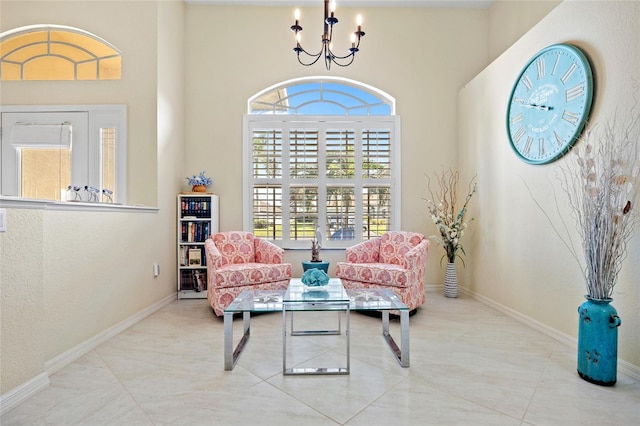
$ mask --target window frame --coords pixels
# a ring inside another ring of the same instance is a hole
[[[383,116],[297,115],[275,115],[245,114],[243,120],[243,228],[253,233],[253,191],[254,183],[260,180],[253,177],[253,128],[278,126],[284,131],[294,128],[335,129],[336,127],[354,129],[356,133],[366,129],[384,129],[389,131],[390,143],[390,163],[391,171],[389,179],[374,181],[390,185],[391,196],[390,206],[391,210],[389,230],[401,230],[401,184],[400,161],[401,156],[400,117],[395,115]],[[347,183],[355,185],[356,198],[355,223],[362,223],[364,217],[362,198],[361,200],[362,188],[366,186],[361,173],[356,173],[353,180],[332,179],[324,178],[322,174],[325,156],[325,152],[318,152],[319,165],[318,192],[326,195],[325,187],[335,184]],[[362,227],[354,226],[355,234],[354,239],[344,240],[329,240],[329,235],[321,232],[323,239],[321,243],[324,249],[336,249],[345,248],[364,241]],[[286,249],[308,249],[310,239],[293,240],[285,239],[269,240]],[[362,164],[362,144],[359,144],[355,157],[356,164]],[[283,188],[291,182],[288,174],[284,174],[280,180]],[[326,206],[318,205],[318,215],[327,217]],[[283,169],[289,160],[288,154],[283,150]],[[286,193],[283,189],[283,205],[286,205],[284,198]],[[282,223],[283,228],[288,227],[288,223]],[[267,181],[274,182],[273,178]]]
[[[81,29],[68,26],[48,24],[50,25],[30,25],[13,29],[0,33],[0,46],[5,47],[0,58],[0,80],[5,81],[57,81],[120,80],[122,73],[122,58],[121,51],[112,44],[96,35]],[[56,61],[68,66],[67,70],[62,69],[52,70],[51,61]],[[29,64],[37,64],[35,68],[24,68]],[[34,73],[41,73],[40,77],[34,77],[29,74]]]
[[[88,114],[88,180],[87,184],[101,188],[102,162],[100,132],[102,128],[115,128],[118,136],[116,143],[116,192],[119,198],[113,201],[119,204],[126,204],[127,197],[126,190],[127,184],[126,180],[127,160],[127,105],[7,105],[0,107],[0,113],[44,113],[67,112],[72,113],[79,112]],[[2,190],[2,195],[21,198],[15,191],[19,190],[19,186],[13,190]],[[3,152],[0,148],[0,157]],[[1,144],[7,139],[3,138]],[[19,167],[16,163],[15,167]]]

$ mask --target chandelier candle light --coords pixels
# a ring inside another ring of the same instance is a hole
[[[293,49],[296,53],[298,61],[305,66],[309,66],[313,65],[318,61],[320,57],[324,56],[325,65],[328,71],[333,63],[343,67],[349,66],[353,62],[355,55],[359,50],[360,40],[365,34],[362,30],[362,18],[359,14],[356,20],[357,30],[351,34],[351,46],[348,54],[341,56],[336,55],[332,50],[332,43],[333,27],[339,22],[335,15],[336,4],[335,1],[324,0],[324,29],[321,40],[322,44],[320,51],[316,54],[312,54],[306,51],[301,45],[301,31],[304,29],[300,25],[300,13],[299,9],[295,9],[295,24],[290,27],[295,35],[296,45]],[[309,62],[304,62],[301,56],[301,52],[308,56]]]

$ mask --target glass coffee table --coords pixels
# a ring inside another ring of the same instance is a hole
[[[392,291],[385,289],[381,290],[363,289],[345,290],[338,278],[332,279],[325,290],[305,288],[299,279],[292,279],[287,290],[270,291],[260,290],[248,290],[241,293],[224,311],[224,370],[233,370],[250,337],[250,318],[252,313],[283,312],[283,374],[349,374],[350,362],[349,333],[349,315],[351,311],[380,311],[382,318],[382,334],[401,367],[410,367],[409,309]],[[287,315],[291,323],[291,335],[330,334],[341,334],[340,312],[346,313],[347,363],[346,367],[311,369],[289,369],[286,365],[286,349]],[[338,311],[338,330],[310,330],[304,331],[294,330],[293,315],[296,312],[321,310]],[[400,347],[396,342],[389,331],[389,316],[391,310],[400,315]],[[243,317],[243,335],[234,349],[233,345],[233,316],[240,313]]]

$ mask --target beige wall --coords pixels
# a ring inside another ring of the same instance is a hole
[[[289,28],[293,22],[293,7],[216,7],[189,5],[186,14],[187,101],[186,116],[186,173],[206,170],[214,179],[213,191],[220,196],[220,230],[242,229],[242,116],[246,111],[247,99],[259,91],[279,82],[304,76],[340,76],[360,81],[385,91],[397,99],[397,111],[402,120],[402,229],[426,233],[430,231],[423,200],[425,181],[424,175],[455,163],[457,155],[456,138],[456,98],[458,90],[487,64],[488,49],[486,40],[488,13],[487,9],[379,8],[355,9],[341,8],[339,13],[340,25],[350,32],[357,13],[364,14],[363,30],[367,33],[361,44],[361,51],[352,66],[343,69],[335,66],[328,73],[321,63],[306,68],[298,64],[293,51],[293,36]],[[302,10],[303,42],[311,50],[319,49],[319,41],[312,35],[321,30],[322,18],[320,8],[306,8]],[[435,246],[428,270],[427,284],[440,282],[439,249]],[[301,274],[300,260],[309,259],[309,251],[288,250],[285,258],[294,265],[294,274]],[[332,261],[331,273],[336,261],[344,259],[344,252],[323,250],[321,258]]]
[[[597,123],[612,118],[617,112],[621,117],[628,114],[640,90],[637,78],[640,67],[640,35],[637,26],[640,21],[640,2],[580,2],[568,1],[561,4],[468,84],[460,93],[460,117],[459,166],[467,175],[478,173],[480,188],[471,212],[477,217],[469,235],[471,256],[463,273],[465,286],[472,291],[543,325],[573,338],[577,337],[577,307],[584,301],[585,287],[579,268],[534,203],[525,186],[524,181],[547,212],[555,213],[553,191],[557,190],[562,213],[573,227],[562,193],[554,177],[554,170],[564,159],[550,165],[536,166],[528,165],[518,159],[510,148],[505,128],[507,102],[513,82],[528,59],[545,46],[561,42],[575,43],[586,52],[592,63],[597,88],[590,122]],[[619,329],[619,356],[628,363],[640,367],[640,334],[636,325],[640,322],[640,289],[637,278],[640,274],[640,236],[636,228],[613,298],[623,324]]]
[[[44,335],[42,331],[44,312],[43,290],[44,286],[42,245],[44,241],[43,230],[43,216],[41,210],[19,210],[8,209],[6,220],[8,232],[0,234],[0,395],[18,385],[43,373],[46,356],[44,352]],[[14,229],[9,227],[18,223],[22,224]]]
[[[175,294],[176,193],[182,189],[184,149],[183,20],[183,2],[116,1],[60,2],[1,1],[0,6],[0,27],[3,31],[31,24],[53,24],[73,26],[99,35],[121,49],[123,54],[123,75],[120,81],[82,82],[2,82],[0,89],[0,104],[68,104],[119,103],[128,105],[128,194],[130,203],[157,206],[159,211],[131,212],[62,211],[8,207],[7,212],[7,233],[0,233],[0,276],[1,354],[0,394],[4,394],[33,378],[46,375],[47,363],[156,303]],[[161,276],[153,278],[153,263],[160,264]]]
[[[520,38],[526,31],[534,26],[555,7],[563,1],[561,0],[498,0],[493,2],[490,8],[489,23],[489,59],[494,60]]]

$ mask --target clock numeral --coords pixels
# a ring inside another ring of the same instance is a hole
[[[555,75],[560,58],[560,54],[559,53],[556,57],[553,68],[551,72],[551,75]]]
[[[582,96],[584,93],[584,84],[582,83],[566,90],[566,102],[570,102],[577,98]]]
[[[517,114],[519,115],[514,116],[511,120],[512,125],[514,125],[523,120],[523,114],[521,113]]]
[[[533,85],[529,77],[528,76],[524,76],[522,80],[522,82],[527,89],[527,91],[531,89]]]
[[[529,154],[531,150],[532,144],[534,140],[533,137],[529,136],[528,136],[524,146],[524,148],[523,150],[525,154],[529,155]]]
[[[571,76],[576,69],[577,67],[578,66],[574,63],[572,63],[568,70],[565,73],[561,78],[562,83],[565,84],[566,84],[566,82]]]
[[[568,111],[565,110],[563,113],[562,118],[566,121],[574,125],[578,124],[579,117],[578,115],[572,112]]]
[[[540,79],[544,77],[545,75],[545,61],[544,57],[543,57],[539,59],[537,63],[537,69],[538,79]]]
[[[554,130],[554,136],[559,147],[563,147],[562,146],[564,142],[563,138],[556,132]]]
[[[519,129],[513,137],[516,144],[519,144],[520,141],[525,134],[526,132],[526,130],[524,126],[523,126],[519,128]]]
[[[538,141],[538,149],[540,157],[544,157],[546,155],[545,148],[545,139],[543,138],[539,138]]]

